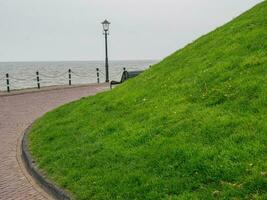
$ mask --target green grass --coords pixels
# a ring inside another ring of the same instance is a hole
[[[136,78],[130,80],[111,91],[71,103],[48,113],[34,124],[30,136],[30,149],[40,168],[54,181],[63,188],[69,191],[77,199],[137,199],[141,200],[150,199],[182,200],[187,199],[267,199],[267,39],[267,2],[265,1],[231,22],[178,51]]]

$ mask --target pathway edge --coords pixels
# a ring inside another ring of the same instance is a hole
[[[26,170],[26,166],[22,157],[22,149],[21,144],[22,146],[23,133],[26,131],[24,130],[20,135],[17,140],[16,147],[16,159],[18,163],[20,169],[23,175],[27,180],[32,187],[42,196],[46,199],[49,200],[55,200],[54,197],[53,197],[43,189],[35,179],[29,174],[27,168]]]
[[[57,186],[45,177],[40,171],[35,164],[34,160],[32,158],[28,148],[28,137],[32,124],[24,131],[21,146],[21,157],[25,167],[30,176],[39,184],[41,188],[58,200],[72,200],[72,199],[68,193],[62,189]]]

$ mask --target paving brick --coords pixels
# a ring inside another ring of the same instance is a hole
[[[68,102],[78,99],[82,97],[96,94],[107,89],[107,85],[103,84],[98,85],[91,85],[86,87],[66,88],[62,88],[55,90],[48,90],[31,93],[22,93],[12,96],[0,96],[0,200],[42,200],[47,199],[47,195],[31,180],[30,181],[28,175],[25,176],[25,170],[21,169],[21,165],[18,161],[20,144],[19,140],[27,127],[36,119],[52,109]]]

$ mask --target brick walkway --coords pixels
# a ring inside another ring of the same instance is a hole
[[[60,105],[80,98],[83,96],[93,95],[108,88],[107,85],[102,84],[93,86],[70,88],[61,88],[56,90],[52,90],[13,95],[11,96],[0,96],[0,200],[9,200],[14,199],[18,200],[45,199],[49,199],[46,193],[39,188],[29,176],[21,165],[20,155],[20,140],[25,129],[37,118],[41,116],[46,112]]]

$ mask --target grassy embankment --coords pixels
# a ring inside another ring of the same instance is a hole
[[[30,137],[30,148],[40,168],[44,170],[48,176],[62,187],[68,190],[78,199],[267,199],[267,8],[267,2],[265,1],[228,24],[201,38],[152,67],[152,69],[109,92],[82,99],[59,108],[39,119],[32,129]]]

